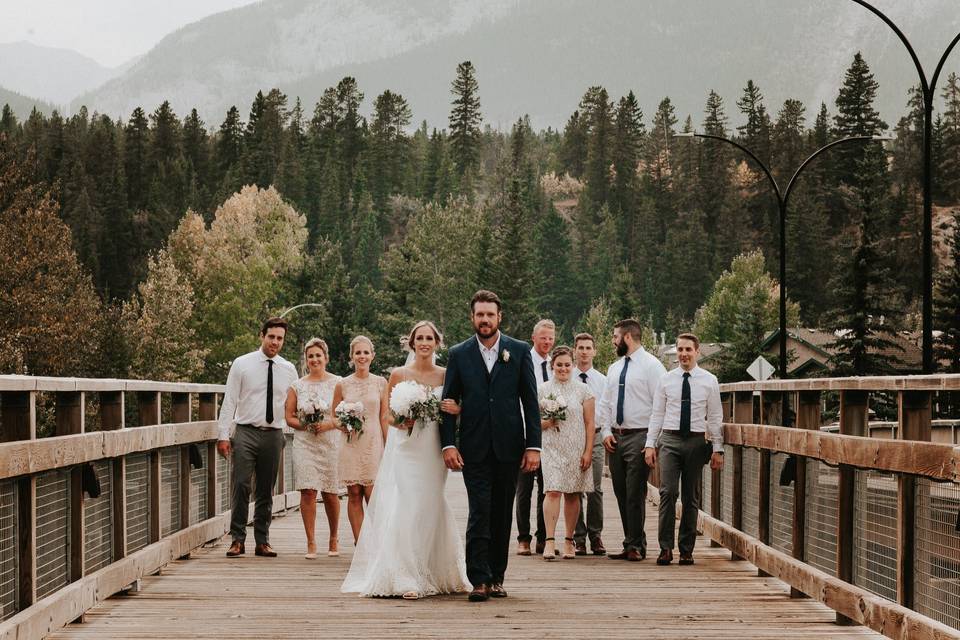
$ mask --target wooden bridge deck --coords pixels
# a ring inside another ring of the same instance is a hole
[[[85,623],[73,624],[47,637],[54,638],[137,638],[338,638],[453,637],[638,638],[656,639],[709,638],[765,639],[882,637],[862,627],[837,627],[833,611],[811,600],[790,598],[788,588],[776,579],[757,577],[756,569],[747,562],[731,562],[728,550],[709,547],[708,540],[699,539],[694,567],[657,567],[651,557],[640,563],[617,562],[592,556],[548,563],[537,557],[512,557],[505,586],[511,597],[482,603],[468,603],[463,595],[408,601],[397,599],[367,599],[340,593],[339,586],[349,566],[352,548],[344,503],[340,529],[341,557],[305,560],[301,517],[296,511],[275,519],[270,538],[281,557],[270,560],[249,555],[235,560],[223,557],[227,541],[196,551],[190,559],[170,563],[159,576],[145,578],[138,593],[111,598],[87,613]],[[622,536],[612,489],[606,479],[606,545],[617,548]],[[459,475],[452,475],[446,491],[462,525],[466,519],[466,497]],[[322,505],[318,505],[317,538],[325,549],[326,528]],[[656,519],[653,505],[648,505],[647,528],[655,550]]]

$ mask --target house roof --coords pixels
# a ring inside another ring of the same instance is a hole
[[[879,354],[898,360],[896,368],[903,372],[920,371],[922,367],[922,353],[913,335],[908,332],[898,332],[887,337],[895,346],[888,346],[881,350]],[[793,340],[801,343],[822,356],[825,360],[831,357],[835,350],[829,346],[837,339],[837,334],[831,331],[801,327],[801,328],[787,328],[788,341]],[[761,343],[761,349],[767,350],[777,345],[779,338],[779,329],[768,333]],[[808,366],[809,361],[802,363],[794,363],[789,370],[794,371],[800,368]]]

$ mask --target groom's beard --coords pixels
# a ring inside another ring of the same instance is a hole
[[[475,324],[475,333],[481,338],[486,339],[495,335],[499,328],[499,324],[493,324],[484,322],[479,325]]]
[[[618,357],[624,357],[628,352],[628,347],[625,341],[620,341],[616,346],[616,352]]]

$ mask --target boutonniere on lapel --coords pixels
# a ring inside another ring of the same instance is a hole
[[[501,352],[501,359],[504,364],[508,363],[510,359],[510,352],[506,349]]]

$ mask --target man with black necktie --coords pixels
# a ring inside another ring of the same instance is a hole
[[[284,405],[289,388],[298,377],[295,367],[279,355],[288,325],[282,318],[271,318],[265,322],[260,332],[261,346],[255,351],[239,357],[233,361],[228,376],[219,419],[218,452],[225,457],[232,457],[232,481],[231,546],[225,555],[232,557],[244,554],[249,501],[252,475],[256,475],[254,525],[255,555],[273,558],[277,555],[269,543],[269,529],[272,517],[273,489],[277,477],[283,444]]]
[[[644,531],[647,484],[650,469],[646,463],[643,450],[651,413],[654,394],[665,369],[658,359],[642,348],[642,327],[636,319],[625,319],[614,324],[613,341],[619,359],[608,368],[606,383],[597,411],[604,446],[610,455],[610,472],[624,531],[623,551],[619,553],[608,555],[610,559],[640,561],[646,557],[646,535]]]
[[[595,434],[592,462],[593,482],[594,490],[582,496],[580,513],[575,528],[574,539],[576,555],[586,555],[586,541],[589,536],[591,550],[594,555],[605,555],[606,551],[601,538],[603,526],[603,497],[602,482],[605,451],[597,426]],[[575,376],[590,389],[596,399],[602,397],[607,378],[592,365],[596,353],[595,337],[588,333],[578,333],[574,339],[574,347],[576,362]]]
[[[538,555],[542,554],[546,532],[543,516],[543,502],[544,498],[542,472],[539,467],[533,472],[520,472],[517,483],[516,498],[516,515],[518,534],[518,555],[531,555],[530,515],[534,480],[537,485],[537,510],[536,551]],[[536,323],[532,333],[533,348],[530,350],[534,374],[538,385],[551,380],[553,375],[549,356],[555,342],[555,323],[549,319],[542,319]]]
[[[723,463],[722,407],[718,380],[713,374],[697,366],[699,354],[699,338],[690,332],[677,336],[676,347],[679,366],[662,376],[656,392],[644,451],[647,464],[652,467],[660,460],[660,498],[658,539],[661,550],[656,564],[668,565],[672,562],[675,537],[676,503],[679,494],[683,506],[679,529],[679,565],[694,564],[693,552],[696,541],[702,467],[709,461],[712,470],[722,469]]]

